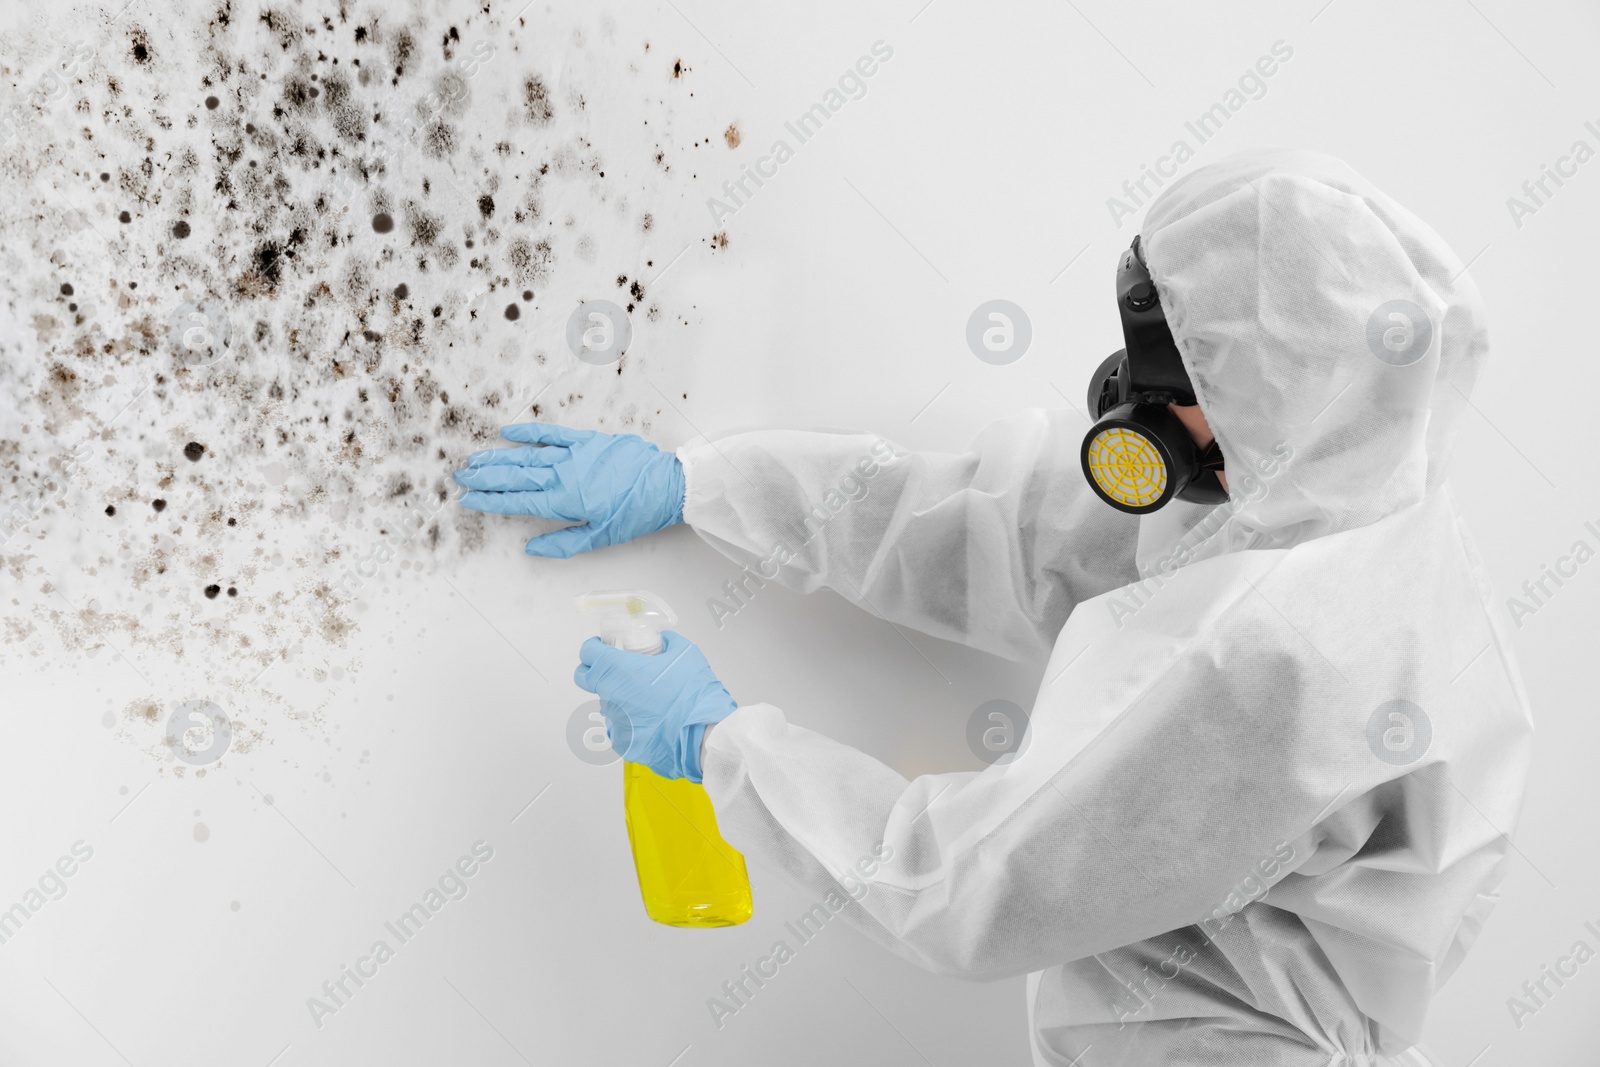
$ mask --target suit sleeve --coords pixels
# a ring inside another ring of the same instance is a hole
[[[691,443],[678,451],[686,476],[685,520],[700,536],[745,569],[734,584],[748,593],[772,580],[803,593],[826,587],[891,622],[1012,659],[1043,657],[1077,602],[1136,580],[1137,519],[1103,505],[1086,485],[1077,464],[1081,427],[1071,413],[1034,409],[988,426],[965,452],[908,452],[874,435],[765,430]]]
[[[1229,921],[1241,880],[1287,878],[1307,855],[1305,841],[1320,818],[1408,770],[1371,757],[1364,736],[1367,708],[1352,698],[1352,684],[1307,648],[1303,636],[1252,590],[1262,584],[1271,560],[1251,558],[1233,572],[1187,568],[1160,592],[1164,602],[1109,633],[1093,603],[1069,624],[1031,710],[1026,747],[1014,761],[978,772],[931,774],[909,780],[871,756],[795,724],[770,703],[742,707],[708,733],[703,776],[725,838],[761,867],[778,869],[819,901],[820,917],[840,916],[886,947],[932,971],[981,979],[1018,974],[1118,948],[1195,923]]]

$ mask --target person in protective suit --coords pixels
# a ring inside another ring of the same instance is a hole
[[[866,435],[778,431],[741,433],[663,453],[638,439],[529,423],[506,432],[529,447],[480,452],[459,475],[467,507],[582,523],[533,539],[529,554],[564,557],[684,521],[730,559],[801,592],[827,587],[886,620],[1009,658],[1050,657],[1030,715],[1026,750],[983,771],[904,777],[870,756],[792,723],[777,706],[734,703],[691,642],[669,634],[673,668],[589,641],[577,681],[637,717],[631,741],[659,773],[704,781],[726,840],[821,897],[846,875],[859,881],[842,914],[869,937],[936,973],[985,978],[1026,973],[1035,1062],[1090,1067],[1426,1064],[1418,1049],[1431,996],[1460,964],[1497,899],[1529,766],[1532,724],[1507,630],[1445,480],[1452,437],[1488,351],[1481,296],[1441,237],[1339,161],[1305,151],[1248,152],[1195,170],[1162,192],[1119,272],[1118,298],[1129,348],[1106,362],[1090,384],[1090,431],[1075,411],[1027,410],[988,426],[965,453],[909,452]],[[816,509],[852,470],[870,489],[835,512]],[[858,858],[893,855],[863,879]]]

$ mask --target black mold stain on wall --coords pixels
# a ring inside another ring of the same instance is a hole
[[[380,545],[423,564],[526,534],[453,506],[450,473],[469,452],[498,443],[502,423],[533,417],[648,433],[660,410],[659,396],[640,381],[643,330],[688,325],[690,308],[635,318],[636,345],[623,366],[594,374],[564,351],[565,318],[585,297],[606,295],[615,276],[648,278],[706,229],[695,150],[729,122],[714,112],[677,134],[677,109],[690,103],[690,70],[616,27],[542,25],[543,8],[518,19],[474,3],[422,8],[321,0],[259,7],[217,0],[91,26],[61,90],[27,96],[0,166],[0,195],[20,209],[3,226],[6,252],[26,265],[0,288],[15,333],[0,355],[8,434],[0,443],[1,565],[11,578],[38,581],[54,557],[88,559],[95,610],[67,612],[58,601],[6,635],[1,648],[27,648],[39,627],[74,646],[156,647],[222,676],[253,675],[305,642],[337,648],[355,627],[355,602],[401,576],[397,566],[353,585],[345,578]],[[42,70],[73,58],[42,42],[19,61],[25,92]],[[74,508],[94,511],[93,533],[75,520]]]

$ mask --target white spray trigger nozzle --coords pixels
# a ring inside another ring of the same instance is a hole
[[[661,631],[676,624],[677,620],[673,610],[654,594],[644,591],[596,591],[577,596],[574,601],[579,611],[596,623],[605,644],[624,650],[656,655],[662,648]]]

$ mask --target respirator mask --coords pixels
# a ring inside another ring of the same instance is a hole
[[[1126,347],[1103,360],[1091,379],[1086,406],[1093,423],[1082,443],[1081,462],[1084,475],[1099,497],[1121,511],[1137,514],[1151,513],[1175,498],[1203,504],[1219,504],[1228,499],[1217,472],[1223,469],[1223,455],[1215,440],[1203,451],[1167,405],[1191,406],[1197,403],[1193,387],[1181,360],[1143,254],[1140,238],[1136,237],[1119,264],[1115,288]]]

